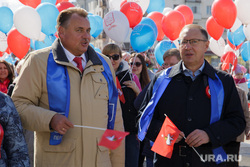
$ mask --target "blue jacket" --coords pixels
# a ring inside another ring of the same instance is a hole
[[[29,159],[28,150],[23,133],[23,130],[19,116],[12,101],[10,97],[0,92],[0,124],[2,125],[4,132],[4,136],[3,141],[1,147],[1,153],[0,166],[3,167],[8,167],[6,166],[15,167],[29,167]]]

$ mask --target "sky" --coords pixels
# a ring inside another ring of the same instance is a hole
[[[4,5],[8,5],[9,8],[14,12],[20,7],[25,6],[18,0],[0,0],[0,7]],[[69,2],[74,2],[77,0],[69,0]]]

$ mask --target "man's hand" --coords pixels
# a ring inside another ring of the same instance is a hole
[[[210,141],[209,137],[206,132],[202,130],[197,129],[195,130],[188,135],[185,141],[190,147],[194,146],[195,147],[199,147],[200,145],[208,143]]]
[[[176,141],[174,142],[177,143],[182,140],[182,138],[186,135],[182,132],[181,131]]]
[[[50,124],[51,128],[56,131],[60,134],[65,135],[63,134],[67,134],[66,133],[69,128],[73,128],[74,127],[72,123],[67,119],[68,118],[60,114],[55,114],[52,118]]]

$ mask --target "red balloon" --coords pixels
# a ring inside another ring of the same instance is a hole
[[[30,46],[30,39],[24,36],[20,33],[16,30],[18,29],[12,29],[8,34],[7,39],[7,43],[9,48],[13,53],[16,56],[20,59],[21,59],[28,53]]]
[[[237,50],[242,46],[244,42],[243,41],[240,45],[236,46],[231,43],[228,39],[227,37],[227,42],[229,45],[233,50]]]
[[[178,11],[173,10],[173,11],[168,12],[168,14],[163,17],[162,20],[162,28],[164,33],[169,39],[173,41],[177,39],[178,38],[180,33],[182,29],[185,25],[186,24],[185,19],[183,15],[183,14]]]
[[[210,16],[207,20],[206,25],[206,27],[208,34],[216,40],[219,40],[222,35],[224,31],[224,28],[217,23],[213,17],[214,16]]]
[[[4,53],[5,52],[1,52],[0,50],[0,57],[2,57]]]
[[[155,23],[157,27],[158,34],[157,37],[157,41],[161,41],[163,39],[164,35],[164,33],[162,27],[162,19],[164,15],[162,13],[158,12],[152,12],[148,14],[147,17],[153,20]]]
[[[194,18],[192,10],[186,5],[179,5],[173,10],[176,10],[182,13],[185,19],[186,23],[187,24],[192,24],[193,22],[193,18]]]
[[[212,10],[212,15],[217,23],[223,27],[227,29],[230,29],[233,25],[236,19],[237,15],[237,11],[235,3],[231,0],[215,0],[212,5],[211,12]]]
[[[129,22],[130,28],[136,27],[135,26],[139,23],[140,23],[141,20],[143,16],[143,12],[141,8],[137,3],[133,2],[128,2],[126,3],[122,6],[120,10],[127,18]]]
[[[237,57],[234,52],[228,51],[230,52],[225,53],[221,58],[221,62],[223,63],[222,66],[222,70],[226,70],[230,69],[230,63],[233,67],[232,71],[234,71],[236,67],[237,63]]]
[[[64,2],[68,2],[68,0],[57,0],[56,2],[56,6],[58,3]]]
[[[19,0],[22,4],[35,8],[41,3],[41,0]]]
[[[127,0],[123,0],[120,5],[120,9],[126,2],[127,4]]]
[[[72,3],[68,2],[61,2],[57,4],[56,7],[58,10],[60,12],[65,9],[69,8],[70,7],[75,7]]]

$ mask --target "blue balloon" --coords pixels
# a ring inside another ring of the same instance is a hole
[[[250,41],[245,41],[247,42],[244,42],[240,48],[240,52],[243,60],[246,61],[250,60]]]
[[[97,23],[97,27],[96,31],[91,35],[95,38],[100,35],[100,34],[103,30],[103,20],[100,16],[96,15],[94,15],[94,17]]]
[[[88,11],[88,16],[93,15],[93,13],[89,12]]]
[[[250,88],[250,82],[247,82],[248,88]]]
[[[155,23],[152,19],[145,17],[144,16],[139,24],[143,24],[148,25],[152,27],[156,35],[157,38],[158,32],[157,27]]]
[[[243,76],[245,76],[245,78],[249,80],[250,78],[250,74],[248,73],[247,73]]]
[[[43,3],[47,2],[52,4],[55,5],[57,0],[41,0],[41,3]]]
[[[13,13],[11,9],[5,6],[1,6],[3,7],[0,7],[0,31],[1,31],[6,34],[7,34],[12,27],[13,25]]]
[[[227,31],[227,37],[230,42],[235,46],[237,47],[239,45],[243,42],[244,42],[245,38],[246,38],[243,30],[243,26],[241,25],[236,31],[232,32],[230,32],[229,28]]]
[[[163,54],[168,50],[172,48],[176,48],[175,44],[172,41],[168,40],[163,40],[157,44],[155,48],[154,53],[156,60],[159,65],[162,65],[164,62],[163,58]]]
[[[156,39],[156,36],[152,27],[148,25],[140,24],[136,26],[135,26],[131,33],[130,38],[131,45],[133,49],[137,52],[143,52],[151,48],[153,45]]]
[[[90,34],[91,35],[92,35],[96,32],[98,24],[94,16],[95,15],[90,15],[88,16],[89,20],[91,29]]]
[[[48,2],[38,5],[38,8],[37,6],[36,10],[39,14],[41,19],[42,25],[42,32],[47,35],[50,36],[50,35],[54,35],[57,30],[56,29],[57,22],[57,17],[59,14],[59,12],[55,5],[53,5],[50,3],[46,3]]]
[[[147,13],[148,13],[156,11],[162,13],[165,7],[165,0],[150,0],[150,1],[149,5],[147,9]]]
[[[54,35],[49,35],[51,36],[46,36],[44,40],[45,41],[35,41],[35,50],[41,49],[47,47],[48,47],[52,45],[56,38]]]
[[[35,49],[35,41],[31,39],[30,40],[30,46],[34,51]]]

